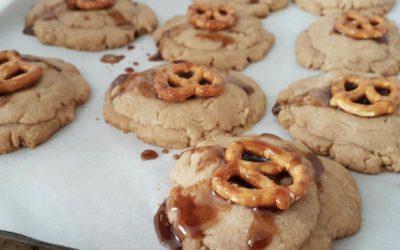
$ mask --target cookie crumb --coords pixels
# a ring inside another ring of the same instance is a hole
[[[101,119],[98,117],[97,116],[95,120],[98,121]]]
[[[113,64],[118,63],[126,57],[123,55],[118,55],[106,54],[101,57],[101,62],[106,63]]]
[[[141,154],[141,159],[144,161],[157,159],[158,157],[158,153],[153,150],[144,150]]]
[[[168,154],[170,151],[167,149],[163,149],[162,152],[164,154]]]
[[[139,64],[136,60],[135,62],[133,62],[134,67],[135,66],[139,66]]]
[[[135,49],[135,46],[133,45],[128,45],[127,48],[129,51]]]
[[[173,154],[173,159],[175,160],[179,160],[180,159],[180,155],[179,154],[175,154],[174,156]]]

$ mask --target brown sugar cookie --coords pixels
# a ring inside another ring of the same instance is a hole
[[[157,19],[154,13],[148,6],[126,0],[97,0],[93,1],[71,0],[41,0],[34,5],[27,15],[25,21],[25,33],[33,34],[44,44],[59,46],[77,50],[92,51],[99,51],[123,46],[132,42],[136,35],[152,32],[157,26]]]
[[[305,145],[314,153],[329,156],[346,167],[359,172],[373,174],[387,171],[400,172],[400,164],[399,129],[400,123],[399,111],[400,95],[400,82],[395,78],[383,78],[379,75],[348,71],[338,71],[319,76],[312,77],[295,82],[279,94],[274,110],[281,125],[289,130],[294,139]]]
[[[182,249],[308,249],[312,250],[331,249],[332,240],[352,235],[359,230],[361,222],[361,201],[356,182],[349,172],[339,164],[325,158],[319,158],[310,153],[306,149],[283,140],[276,136],[266,134],[261,136],[231,137],[222,137],[207,141],[192,149],[183,152],[171,173],[172,185],[168,198],[155,216],[155,224],[160,241],[171,248],[182,247]],[[262,206],[262,200],[283,201],[289,199],[288,207],[278,209],[279,203],[274,202],[268,206]],[[225,176],[226,195],[223,199],[216,185]],[[234,197],[242,196],[246,204],[238,204]]]
[[[397,27],[395,23],[383,17],[362,15],[356,12],[352,11],[341,14],[333,14],[322,17],[315,21],[307,30],[302,32],[297,38],[296,51],[297,62],[304,67],[314,69],[319,69],[326,72],[343,69],[355,71],[371,72],[389,76],[398,74],[400,63],[400,35]]]
[[[7,153],[23,147],[33,148],[44,142],[54,134],[57,130],[70,123],[74,119],[75,109],[87,100],[89,96],[89,87],[87,83],[81,76],[77,68],[70,64],[60,60],[56,59],[33,56],[21,55],[17,52],[13,51],[0,51],[0,153]]]
[[[263,18],[269,15],[269,13],[280,10],[287,7],[289,3],[289,0],[194,0],[193,3],[212,4],[218,5],[221,4],[229,4],[233,6],[239,15],[244,16],[254,16],[259,18]]]
[[[249,63],[261,60],[272,47],[275,39],[272,34],[263,29],[261,22],[257,18],[251,17],[240,16],[232,5],[226,4],[218,5],[194,4],[189,7],[187,16],[177,16],[167,21],[165,25],[156,30],[153,36],[158,46],[158,50],[163,58],[168,61],[187,61],[198,64],[215,67],[221,69],[230,69],[241,70],[245,68]]]
[[[254,81],[240,73],[232,71],[225,72],[210,68],[182,62],[149,69],[143,72],[124,75],[117,78],[108,90],[106,94],[104,109],[104,115],[108,123],[126,132],[133,132],[137,134],[138,138],[145,142],[168,148],[182,148],[193,146],[202,140],[224,134],[238,135],[252,127],[264,114],[266,102],[264,93]]]
[[[383,15],[389,11],[392,8],[396,1],[394,0],[293,0],[299,7],[305,10],[310,12],[315,15],[325,15],[329,14],[333,12],[351,10],[355,10],[361,12],[365,14],[379,15]]]

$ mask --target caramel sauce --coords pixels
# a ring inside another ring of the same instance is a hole
[[[272,110],[272,111],[274,115],[278,115],[280,112],[282,108],[282,106],[289,105],[295,105],[299,106],[308,105],[320,107],[328,107],[331,96],[330,87],[327,87],[323,88],[314,88],[289,100],[286,100],[282,102],[277,102],[274,106]]]
[[[0,94],[0,108],[5,106],[11,99],[11,96],[9,95],[2,97]]]
[[[222,44],[222,46],[226,46],[234,43],[235,42],[233,38],[229,36],[217,33],[199,33],[195,35],[197,36],[196,37],[203,39],[206,39],[214,42],[218,42]]]
[[[175,160],[179,160],[181,156],[180,154],[176,154],[174,155],[173,156],[174,161]]]
[[[210,147],[212,148],[207,148],[204,155],[201,158],[196,168],[196,172],[200,172],[206,168],[213,163],[222,162],[224,161],[225,152],[224,148],[220,147]]]
[[[161,54],[159,51],[154,54],[149,56],[148,59],[150,61],[162,61],[163,59]]]
[[[170,249],[174,250],[178,250],[182,249],[182,244],[181,242],[174,232],[173,228],[167,217],[166,203],[164,202],[159,208],[155,216],[153,221],[156,232],[159,240],[162,245],[167,247]]]
[[[158,158],[158,153],[153,150],[146,150],[141,153],[141,159],[144,161],[149,160],[153,160]]]
[[[113,19],[115,25],[119,26],[130,25],[132,24],[124,17],[124,15],[119,11],[114,9],[108,12],[108,16],[112,19]]]
[[[168,154],[170,151],[167,149],[163,149],[162,152],[164,154]]]
[[[254,218],[248,233],[248,239],[247,243],[249,247],[249,249],[254,250],[260,250],[266,248],[272,241],[274,236],[278,231],[275,225],[274,221],[274,217],[272,212],[265,210],[254,209]]]
[[[135,70],[131,67],[127,67],[126,69],[125,67],[125,72],[128,73],[133,73]]]
[[[101,62],[111,64],[119,63],[121,60],[125,58],[125,56],[123,55],[118,55],[106,54],[101,57]]]
[[[62,72],[62,69],[59,67],[47,61],[36,57],[24,55],[25,56],[21,56],[22,61],[28,62],[32,62],[43,63],[50,68],[51,68],[57,71],[58,72]]]
[[[252,95],[254,92],[255,91],[253,87],[249,85],[238,79],[237,78],[230,75],[226,75],[225,78],[225,82],[228,83],[233,84],[239,87],[248,95]]]
[[[128,79],[129,75],[130,74],[121,74],[123,75],[119,75],[113,82],[112,81],[111,88],[115,88],[115,87],[120,85],[122,83]]]

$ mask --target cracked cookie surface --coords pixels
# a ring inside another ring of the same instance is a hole
[[[33,31],[36,37],[44,44],[59,46],[77,50],[92,51],[99,51],[123,46],[132,42],[137,34],[143,34],[153,31],[157,26],[157,18],[151,9],[145,5],[132,2],[128,0],[116,0],[114,6],[108,9],[91,11],[70,10],[64,0],[41,0],[34,5],[27,15],[25,21],[25,26]]]
[[[217,4],[229,4],[233,6],[236,10],[239,15],[244,16],[254,16],[260,18],[268,16],[270,12],[277,11],[282,9],[288,6],[290,0],[193,0],[194,3]]]
[[[222,137],[202,142],[196,148],[184,151],[171,173],[172,187],[166,205],[167,216],[173,228],[185,228],[183,215],[193,218],[196,223],[192,226],[200,231],[197,235],[191,234],[181,238],[183,249],[253,249],[248,245],[255,236],[259,241],[256,249],[281,249],[326,250],[331,249],[332,240],[351,235],[359,230],[361,222],[361,201],[356,182],[349,172],[339,164],[325,158],[318,158],[312,155],[301,145],[296,146],[275,136],[266,134],[261,136],[231,137]],[[212,192],[209,186],[213,172],[224,164],[224,149],[232,142],[238,140],[253,140],[251,139],[261,140],[286,149],[290,148],[291,152],[298,152],[301,156],[303,164],[314,174],[315,178],[311,183],[304,197],[297,201],[288,210],[277,211],[273,209],[261,209],[257,210],[225,201],[217,196],[207,196],[207,192]],[[205,205],[210,214],[214,214],[213,218],[205,217],[206,221],[199,221],[195,210]],[[191,211],[185,211],[180,200],[191,200]]]
[[[331,107],[327,103],[330,98],[329,93],[329,88],[333,80],[343,75],[350,74],[370,79],[379,77],[380,75],[347,71],[331,72],[324,75],[312,77],[295,82],[279,94],[275,108],[279,122],[283,127],[289,130],[293,138],[307,146],[310,150],[318,154],[329,156],[350,169],[364,173],[375,174],[384,171],[400,172],[400,147],[399,141],[400,135],[399,128],[400,124],[399,107],[394,114],[370,118],[359,117]],[[398,80],[393,78],[398,84]]]
[[[48,58],[42,58],[34,56],[23,56],[22,60],[38,66],[43,70],[43,77],[34,85],[24,90],[19,91],[12,94],[0,95],[0,153],[5,153],[13,151],[23,147],[33,148],[46,141],[51,135],[64,126],[68,124],[74,119],[75,109],[87,100],[89,96],[89,87],[86,81],[82,79],[77,68],[70,64],[60,60]]]
[[[361,12],[365,14],[378,15],[383,15],[389,11],[393,6],[395,4],[395,0],[294,0],[295,3],[301,8],[310,12],[315,15],[325,15],[336,11],[351,10],[355,10]]]
[[[238,135],[252,127],[264,114],[266,102],[264,93],[254,81],[238,72],[221,72],[225,83],[224,93],[216,97],[202,98],[192,98],[180,103],[171,103],[158,99],[154,91],[154,73],[161,68],[154,68],[143,72],[120,76],[106,93],[104,109],[104,115],[108,123],[126,132],[133,132],[137,134],[138,138],[145,142],[168,148],[183,148],[195,145],[202,140],[224,134]]]
[[[298,36],[296,46],[296,52],[297,62],[303,67],[315,69],[320,69],[325,72],[344,69],[348,70],[377,73],[386,76],[398,74],[400,65],[400,35],[396,24],[388,19],[388,31],[382,39],[378,40],[356,40],[340,34],[333,30],[334,24],[338,14],[333,14],[322,17],[317,20],[305,31]]]
[[[264,30],[259,19],[252,17],[239,17],[235,26],[229,29],[214,32],[194,28],[187,20],[186,16],[177,16],[167,21],[165,25],[159,28],[154,32],[153,36],[158,45],[159,52],[164,59],[171,62],[181,60],[203,65],[215,67],[221,69],[243,70],[249,63],[261,60],[272,47],[275,40],[274,35]]]

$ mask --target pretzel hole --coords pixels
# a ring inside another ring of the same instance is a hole
[[[241,178],[242,177],[236,176],[231,177],[228,181],[229,183],[239,187],[243,187],[249,189],[256,189],[256,187],[255,187]]]
[[[391,92],[391,91],[390,89],[382,88],[375,88],[376,92],[377,92],[382,96],[389,96]]]
[[[359,24],[355,27],[358,29],[363,29],[362,25],[360,24]]]
[[[18,71],[13,72],[5,77],[4,80],[8,80],[18,76],[26,73],[27,72],[21,69],[16,70]]]
[[[201,85],[209,85],[212,83],[208,80],[203,78],[199,83]]]
[[[222,9],[219,9],[218,11],[220,15],[225,16],[228,14],[226,10]]]
[[[245,151],[242,155],[242,160],[252,162],[261,162],[259,163],[265,162],[269,162],[270,160],[270,159],[263,157],[248,151]]]
[[[193,75],[193,72],[180,72],[176,73],[180,78],[190,79]]]
[[[199,15],[204,15],[206,11],[202,9],[196,9],[196,14]]]
[[[276,184],[287,187],[293,184],[293,179],[290,175],[285,169],[284,171],[280,173],[277,175],[264,175],[266,176],[270,179],[274,181]]]
[[[180,87],[180,85],[179,84],[172,81],[173,80],[168,79],[168,85],[172,87]]]
[[[346,21],[348,22],[352,22],[356,20],[355,19],[351,17],[346,17]]]
[[[376,26],[379,25],[379,22],[375,20],[371,20],[370,23],[372,26]]]
[[[348,92],[352,91],[356,89],[357,89],[358,85],[354,83],[350,82],[346,82],[345,85],[345,90]]]
[[[356,103],[364,105],[371,105],[371,103],[366,96],[364,96],[362,97],[356,101]]]

